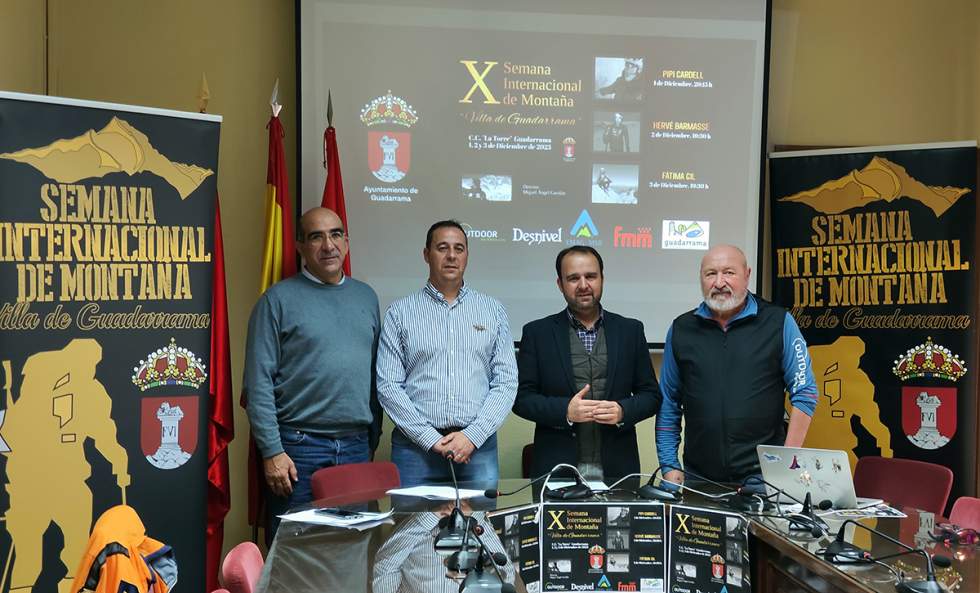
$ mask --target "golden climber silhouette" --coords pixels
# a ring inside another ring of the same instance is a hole
[[[873,436],[884,457],[891,457],[893,453],[890,442],[890,433],[880,418],[879,409],[874,399],[874,386],[859,365],[865,350],[865,343],[858,336],[841,336],[830,345],[808,346],[813,370],[820,398],[813,419],[805,440],[805,446],[812,448],[847,450],[852,471],[858,460],[853,451],[857,444],[857,438],[851,428],[851,416],[859,416],[861,425]]]
[[[7,445],[5,454],[10,505],[6,522],[15,555],[10,589],[32,588],[41,571],[43,559],[42,537],[52,521],[60,528],[65,538],[61,558],[69,573],[59,585],[59,590],[66,592],[87,542],[92,521],[92,493],[85,481],[92,473],[83,451],[84,439],[91,438],[100,454],[110,462],[125,501],[125,487],[130,484],[127,451],[117,442],[115,425],[110,415],[112,402],[103,385],[95,378],[95,370],[102,357],[102,347],[94,339],[74,339],[64,349],[35,353],[25,361],[20,395],[15,401],[8,387],[6,412],[0,433]],[[10,569],[10,554],[4,573]]]

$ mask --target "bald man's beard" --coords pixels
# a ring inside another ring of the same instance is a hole
[[[741,307],[747,298],[747,289],[739,294],[726,291],[709,291],[709,293],[704,295],[706,304],[710,310],[716,313],[728,313]]]

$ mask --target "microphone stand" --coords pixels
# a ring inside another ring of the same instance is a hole
[[[916,553],[922,555],[926,560],[926,579],[914,581],[903,580],[895,585],[896,593],[947,593],[946,587],[936,579],[933,559],[923,548],[914,548],[882,532],[862,524],[852,519],[847,519],[842,523],[835,540],[822,554],[825,559],[833,563],[835,558],[843,554],[847,557],[847,555],[857,553],[869,554],[865,551],[844,541],[846,525],[850,523],[881,537],[904,549],[902,553],[889,555],[878,558],[871,558],[844,563],[874,562],[903,555]],[[949,559],[941,556],[942,564],[949,564]]]
[[[470,588],[481,593],[494,593],[498,591],[502,593],[515,593],[515,586],[506,582],[497,565],[505,565],[508,557],[492,553],[480,536],[478,524],[470,523],[467,533],[472,532],[479,546],[475,564],[464,568],[459,565],[457,554],[461,554],[462,552],[455,553],[447,564],[449,568],[453,569],[453,560],[456,559],[456,570],[467,573],[460,586],[459,592],[464,593]],[[483,568],[488,564],[493,568],[494,575],[487,575]],[[502,562],[497,556],[502,556]]]
[[[449,554],[455,551],[466,552],[468,543],[471,520],[462,510],[460,492],[454,469],[454,453],[451,451],[446,454],[455,491],[455,506],[447,517],[440,520],[441,531],[436,536],[434,546],[437,552],[443,554]]]

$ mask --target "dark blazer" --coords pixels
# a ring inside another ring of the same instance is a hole
[[[576,425],[568,426],[567,409],[570,399],[577,391],[572,370],[569,337],[570,324],[566,310],[556,314],[531,322],[524,326],[518,357],[519,385],[513,410],[518,415],[536,423],[531,476],[541,475],[559,463],[576,464],[578,451]],[[635,424],[658,413],[662,398],[652,366],[642,322],[603,310],[603,324],[608,360],[607,378],[605,399],[618,401],[624,413],[622,426],[600,425],[602,444],[601,455],[605,482],[640,471]]]

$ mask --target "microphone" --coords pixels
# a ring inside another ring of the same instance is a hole
[[[439,524],[440,532],[435,536],[434,547],[437,553],[445,555],[457,552],[468,552],[470,547],[468,539],[476,520],[466,516],[461,509],[461,498],[454,467],[454,451],[448,451],[446,455],[455,491],[455,506],[449,515],[440,519]],[[456,562],[463,562],[459,558]]]
[[[498,566],[506,566],[508,559],[506,555],[500,552],[491,553],[480,536],[483,532],[482,527],[474,519],[468,532],[472,531],[477,543],[476,554],[468,554],[462,550],[451,557],[446,566],[452,570],[467,572],[459,588],[460,593],[472,592],[477,593],[516,593],[514,585],[506,582]],[[492,568],[492,572],[484,571],[485,566]]]
[[[549,477],[555,470],[552,470],[531,480],[526,484],[515,490],[508,492],[502,492],[496,489],[488,489],[484,491],[484,496],[488,498],[496,498],[502,496],[510,496],[518,493],[528,488],[532,485],[540,481]]]
[[[815,515],[812,504],[811,494],[808,491],[803,501],[803,506],[799,514],[789,514],[789,527],[791,530],[804,531],[809,531],[815,539],[827,532],[829,528],[826,522]],[[830,501],[822,501],[821,506],[825,503]]]
[[[908,581],[904,580],[895,585],[897,593],[947,593],[946,587],[936,579],[934,564],[944,568],[952,565],[952,561],[947,557],[939,555],[932,557],[923,548],[914,548],[882,532],[862,524],[852,519],[847,519],[841,525],[834,542],[823,551],[824,558],[832,563],[843,564],[865,562],[874,562],[907,554],[921,554],[926,560],[926,580]],[[904,549],[901,553],[883,556],[878,558],[871,557],[870,553],[844,541],[846,524],[852,524],[881,537]],[[854,560],[840,560],[839,557],[846,559],[854,557]]]
[[[745,478],[741,486],[737,489],[737,493],[743,497],[750,496],[755,496],[761,499],[767,498],[757,494],[750,494],[743,491],[749,483],[753,481],[768,486],[777,492],[777,495],[785,496],[794,502],[800,504],[803,508],[800,514],[809,518],[808,524],[818,523],[825,530],[828,528],[825,522],[814,515],[812,508],[812,500],[810,492],[807,492],[805,501],[801,501],[780,487],[765,480],[760,475],[750,475]],[[833,508],[833,503],[828,499],[823,499],[816,506],[818,510],[827,511]],[[813,526],[811,525],[801,529],[806,530],[814,531]],[[753,512],[752,508],[745,509],[735,509],[747,512]],[[813,537],[819,537],[821,533],[816,533]],[[765,509],[765,501],[762,508]],[[807,501],[811,501],[808,506]]]
[[[576,467],[569,464],[559,463],[550,471],[543,487],[543,494],[544,498],[555,500],[575,500],[592,497],[594,494],[593,490],[589,487],[584,478]],[[561,468],[570,469],[575,475],[575,484],[568,486],[551,490],[547,488],[548,483],[553,474]]]
[[[714,481],[695,472],[671,465],[662,464],[651,476],[646,485],[638,490],[639,495],[652,499],[676,502],[681,501],[680,491],[686,490],[712,500],[721,499],[732,495],[736,491],[728,490],[728,486]],[[653,485],[657,473],[663,473],[663,469],[681,471],[697,479],[719,487],[729,491],[719,494],[712,494],[700,491],[683,483],[674,483],[662,478],[660,487]],[[670,484],[678,488],[677,492],[673,492],[662,487],[663,484]]]
[[[637,495],[648,500],[656,500],[672,502],[681,502],[682,498],[681,491],[679,487],[675,490],[668,489],[655,485],[654,481],[656,477],[657,473],[661,473],[663,466],[659,466],[650,476],[648,482],[637,490]],[[675,484],[662,478],[661,483]]]

